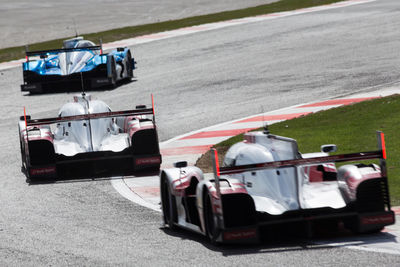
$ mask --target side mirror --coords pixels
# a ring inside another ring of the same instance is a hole
[[[321,152],[328,153],[332,152],[336,152],[337,150],[337,146],[334,144],[325,144],[327,145],[322,145],[321,148]]]
[[[174,163],[174,167],[178,168],[182,168],[187,167],[187,161],[179,161],[181,162],[176,162]]]
[[[136,109],[146,109],[146,105],[138,105],[137,104]]]
[[[26,115],[26,119],[29,120],[31,119],[31,116],[30,115]],[[23,121],[25,120],[25,117],[24,116],[20,116],[20,120]]]

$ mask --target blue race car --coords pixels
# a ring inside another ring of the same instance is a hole
[[[63,48],[59,49],[40,51],[26,52],[26,62],[23,63],[23,76],[24,82],[21,86],[21,91],[28,91],[31,93],[42,93],[48,91],[55,91],[62,90],[71,91],[84,90],[107,86],[115,87],[119,81],[125,80],[130,81],[133,77],[133,72],[136,63],[129,48],[125,47],[118,48],[108,53],[103,53],[102,46],[96,46],[93,42],[83,39],[83,37],[77,37],[63,41]],[[30,57],[36,57],[36,59],[30,59]]]

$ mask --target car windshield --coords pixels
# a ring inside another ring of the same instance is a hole
[[[83,40],[79,41],[76,43],[75,48],[82,48],[94,46],[96,45],[92,42],[87,40]]]

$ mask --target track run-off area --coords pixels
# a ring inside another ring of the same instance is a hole
[[[130,108],[138,104],[149,104],[151,92],[155,95],[157,121],[165,166],[174,161],[183,159],[193,162],[195,155],[172,147],[173,143],[180,142],[177,147],[207,147],[208,131],[230,133],[238,128],[209,128],[215,125],[226,127],[244,118],[255,127],[262,126],[262,122],[253,118],[254,114],[264,114],[267,121],[288,120],[287,114],[300,114],[317,111],[310,107],[294,112],[290,110],[306,103],[322,103],[326,100],[376,97],[375,92],[397,93],[400,81],[399,28],[400,3],[395,0],[360,1],[342,2],[343,6],[316,10],[304,10],[274,17],[207,29],[183,29],[174,36],[147,36],[132,43],[119,43],[131,46],[139,68],[136,72],[137,80],[113,90],[91,92],[93,97],[103,100],[116,110]],[[132,192],[129,182],[143,178],[117,178],[58,181],[54,183],[29,185],[20,171],[20,158],[18,146],[17,121],[25,106],[33,118],[55,115],[62,104],[71,99],[73,94],[21,95],[19,87],[22,81],[21,69],[8,66],[1,70],[0,126],[4,129],[0,133],[1,162],[0,187],[0,265],[236,265],[302,266],[339,265],[357,266],[364,265],[394,266],[400,262],[400,256],[384,246],[396,243],[398,224],[382,233],[365,237],[354,236],[332,240],[286,240],[252,246],[212,246],[203,237],[183,231],[172,232],[162,226],[160,212],[129,201],[114,189],[117,183],[125,183]],[[141,196],[154,193],[142,188]],[[194,143],[192,134],[202,141]],[[153,202],[144,200],[157,207],[157,199]],[[254,127],[245,124],[242,129]],[[158,186],[142,184],[154,188]]]

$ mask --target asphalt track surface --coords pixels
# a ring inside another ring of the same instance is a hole
[[[243,0],[239,1],[233,0],[165,0],[161,1],[153,0],[137,0],[133,1],[115,0],[72,0],[64,1],[42,0],[24,0],[18,1],[0,0],[0,31],[2,35],[0,42],[0,48],[24,45],[31,43],[74,36],[76,31],[80,34],[96,32],[123,27],[157,22],[206,14],[249,7],[273,2],[278,0]]]
[[[157,118],[161,141],[187,132],[233,119],[310,101],[318,100],[362,90],[366,91],[398,84],[400,80],[399,27],[400,3],[396,0],[382,0],[371,3],[238,26],[138,45],[133,48],[140,68],[135,72],[139,80],[110,91],[92,93],[96,98],[105,100],[114,110],[130,108],[138,103],[150,103],[150,92],[155,94]],[[72,94],[58,94],[23,97],[18,89],[22,79],[21,69],[17,68],[1,72],[0,127],[0,167],[0,265],[171,265],[281,265],[320,266],[341,265],[354,266],[365,265],[396,266],[400,260],[398,255],[368,252],[324,245],[314,245],[306,239],[278,240],[254,246],[212,246],[203,237],[182,231],[172,232],[162,227],[159,213],[137,205],[123,198],[112,187],[109,180],[96,180],[68,181],[49,184],[27,185],[20,169],[20,157],[18,141],[17,122],[25,105],[33,118],[55,115],[62,104],[71,99]]]

